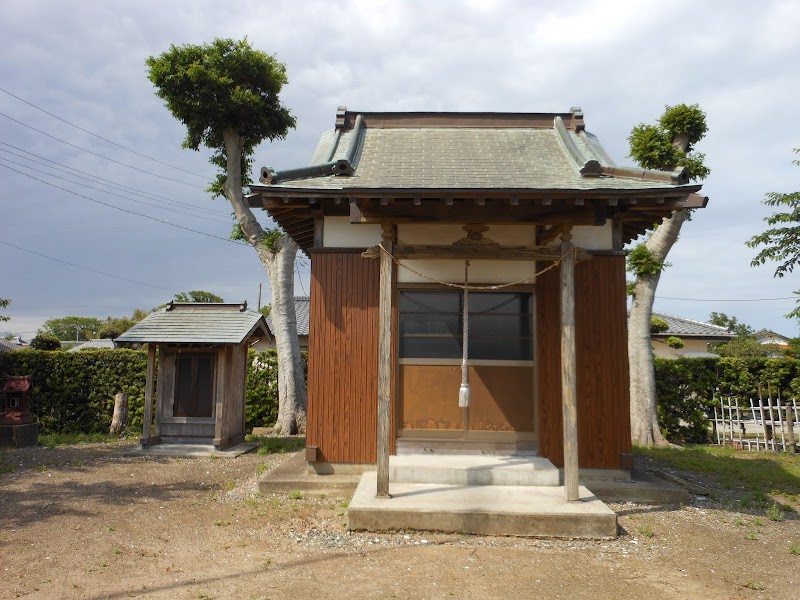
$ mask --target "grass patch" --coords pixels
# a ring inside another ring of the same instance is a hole
[[[297,500],[302,499],[303,496],[301,491],[297,490],[292,490],[288,495],[289,499]]]
[[[784,516],[783,511],[777,504],[772,504],[766,511],[766,516],[772,521],[779,522],[784,520]]]
[[[800,545],[792,543],[790,543],[788,547],[788,550],[789,554],[796,556],[800,556]]]
[[[646,524],[639,526],[637,530],[639,534],[648,539],[654,537],[654,532],[650,524]]]
[[[257,454],[262,455],[280,453],[294,452],[305,448],[305,437],[288,437],[258,436],[248,435],[245,441],[257,444]]]
[[[64,433],[48,434],[39,435],[39,445],[51,448],[58,446],[86,444],[91,443],[106,443],[115,442],[121,440],[120,436],[101,433],[72,433],[68,434]],[[135,435],[122,436],[127,437],[134,438]]]
[[[637,453],[666,463],[675,469],[710,475],[723,485],[727,484],[752,492],[752,498],[740,500],[743,508],[749,508],[751,504],[757,507],[766,507],[771,501],[767,494],[780,494],[790,499],[800,493],[800,455],[765,452],[738,451],[728,447],[698,445],[681,448],[635,448]]]

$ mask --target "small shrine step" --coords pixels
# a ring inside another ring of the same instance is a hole
[[[454,485],[532,486],[559,486],[559,470],[546,458],[534,455],[513,454],[509,455],[439,454],[406,454],[389,457],[389,481],[401,483],[434,483]]]

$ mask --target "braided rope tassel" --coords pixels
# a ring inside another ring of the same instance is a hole
[[[470,388],[468,380],[468,357],[469,335],[468,333],[469,325],[468,321],[469,309],[468,276],[469,260],[465,261],[465,283],[463,291],[463,310],[462,319],[463,323],[462,344],[462,379],[459,394],[459,407],[464,408],[468,407],[470,403]]]

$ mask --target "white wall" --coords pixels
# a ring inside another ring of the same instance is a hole
[[[323,224],[323,247],[354,248],[369,247],[381,243],[381,226],[377,224],[351,224],[348,216],[325,216]]]
[[[677,349],[672,348],[660,340],[652,339],[651,343],[653,350],[655,356],[662,358],[675,359],[679,358],[689,352],[708,352],[708,342],[703,340],[686,339],[681,338],[685,345],[683,348]]]

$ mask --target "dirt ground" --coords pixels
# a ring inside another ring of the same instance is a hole
[[[695,497],[688,507],[611,505],[620,514],[621,535],[614,541],[538,540],[410,532],[383,534],[350,533],[346,532],[346,499],[258,495],[257,474],[274,467],[287,457],[247,455],[231,460],[124,457],[121,452],[125,445],[92,445],[0,451],[0,598],[106,599],[129,598],[178,599],[381,598],[657,598],[800,598],[800,556],[790,553],[790,545],[800,553],[800,521],[792,511],[778,523],[757,512],[736,512],[722,490],[711,498]]]

